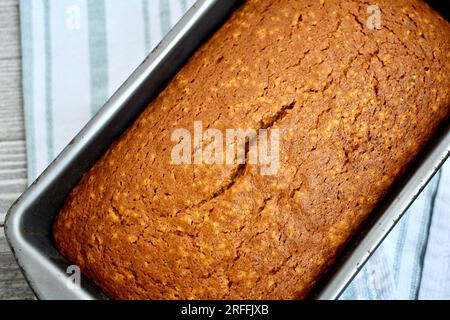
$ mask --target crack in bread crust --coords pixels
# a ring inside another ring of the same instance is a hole
[[[135,122],[81,180],[71,193],[54,224],[54,241],[59,251],[76,264],[113,299],[288,299],[305,297],[333,262],[347,242],[450,113],[450,25],[420,0],[377,0],[382,12],[381,30],[364,29],[369,1],[249,0],[191,57],[183,68]],[[254,165],[172,165],[170,157],[171,131],[177,128],[191,129],[195,120],[202,120],[204,127],[222,130],[233,128],[280,129],[280,162],[277,174],[263,177]]]

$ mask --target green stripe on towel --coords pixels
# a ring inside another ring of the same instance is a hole
[[[424,209],[424,214],[420,223],[420,231],[418,235],[417,244],[417,249],[415,250],[414,257],[415,262],[412,269],[412,276],[410,289],[409,294],[409,299],[414,299],[418,291],[420,284],[420,280],[423,267],[423,261],[421,258],[422,252],[425,252],[428,239],[428,232],[432,217],[435,196],[437,191],[440,177],[440,173],[438,173],[430,182],[427,187],[423,192],[427,195],[427,200],[426,205]]]
[[[428,245],[429,238],[435,206],[436,198],[438,193],[441,180],[442,173],[442,169],[440,169],[437,174],[437,176],[432,180],[436,180],[434,187],[433,193],[432,193],[429,207],[430,207],[426,229],[424,233],[424,244],[421,251],[416,252],[416,254],[419,254],[420,268],[417,272],[418,276],[418,280],[414,295],[411,298],[418,300],[421,286],[423,271],[425,263],[425,257]]]
[[[400,273],[402,262],[402,255],[405,243],[408,229],[408,225],[410,220],[410,211],[409,210],[405,212],[403,216],[399,222],[400,223],[399,230],[399,239],[397,240],[395,252],[399,253],[395,256],[393,268],[394,268],[394,278],[397,285],[398,286],[400,282]]]
[[[162,36],[165,36],[171,28],[171,21],[170,4],[168,0],[159,0],[159,4],[160,22]]]
[[[181,4],[181,7],[183,14],[186,13],[187,9],[188,9],[187,2],[186,0],[180,0]]]
[[[102,107],[109,97],[108,92],[108,66],[107,43],[105,4],[105,0],[98,0],[94,1],[88,1],[88,20],[89,28],[88,32],[89,36],[89,50],[90,72],[90,91],[92,115],[93,115]]]
[[[149,13],[148,0],[142,0],[142,12],[143,16],[144,32],[144,37],[146,54],[150,53],[151,45],[150,24],[149,17]]]
[[[53,112],[52,89],[52,48],[51,25],[51,9],[49,0],[44,0],[44,12],[45,34],[45,89],[46,111],[47,140],[47,158],[49,164],[54,158],[53,123]]]

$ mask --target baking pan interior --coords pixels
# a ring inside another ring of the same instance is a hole
[[[6,228],[7,237],[15,256],[31,287],[39,298],[52,299],[106,299],[102,292],[86,278],[82,277],[80,287],[69,287],[66,269],[70,263],[57,252],[51,240],[51,227],[54,217],[58,213],[70,191],[87,171],[105,151],[115,139],[123,133],[148,104],[161,90],[203,41],[213,33],[242,1],[201,0],[197,2],[143,63],[49,167],[18,200],[11,209],[7,217]],[[417,196],[448,155],[450,143],[450,125],[446,125],[436,134],[435,138],[398,183],[383,203],[371,216],[357,236],[352,239],[337,261],[316,287],[309,297],[323,299],[336,299],[339,295],[411,203]]]

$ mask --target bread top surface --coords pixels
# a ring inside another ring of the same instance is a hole
[[[423,2],[414,0],[377,1],[381,14],[381,29],[370,30],[367,25],[369,1],[262,1],[245,2],[220,29],[196,52],[182,69],[136,121],[82,179],[69,196],[54,224],[54,240],[59,251],[78,266],[112,298],[185,299],[275,299],[303,298],[333,261],[338,253],[447,116],[450,108],[450,25]],[[193,131],[194,121],[201,120],[204,128],[215,128],[223,131],[231,128],[280,129],[279,169],[275,175],[264,176],[254,165],[198,164],[174,165],[171,158],[173,129],[184,128]]]

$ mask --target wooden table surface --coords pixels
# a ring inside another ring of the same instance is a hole
[[[0,299],[33,299],[34,295],[29,288],[10,251],[4,235],[4,217],[9,207],[25,188],[27,179],[26,172],[26,158],[21,79],[21,60],[19,14],[19,0],[0,0],[0,7]]]

